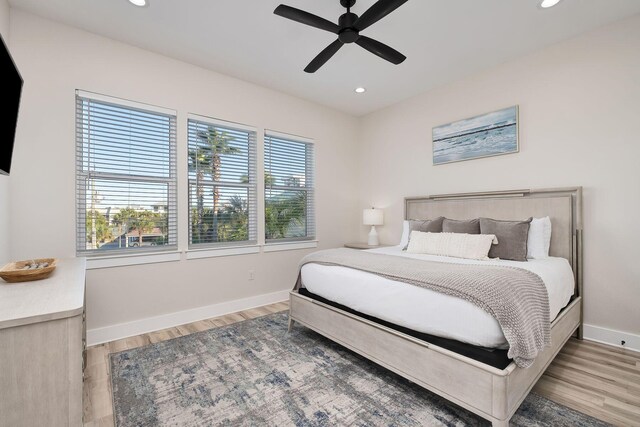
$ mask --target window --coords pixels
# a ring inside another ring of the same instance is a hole
[[[266,132],[264,141],[265,191],[265,237],[267,243],[315,239],[314,182],[314,146],[311,141],[272,132]]]
[[[240,125],[195,116],[188,120],[189,217],[189,241],[192,248],[236,245],[257,243],[257,198],[256,175],[256,130]]]
[[[176,213],[176,119],[175,112],[155,107],[78,91],[76,97],[76,107],[77,251],[78,255],[105,255],[177,249]]]

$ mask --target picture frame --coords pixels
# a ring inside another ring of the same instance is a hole
[[[519,105],[509,107],[442,125],[432,128],[433,166],[451,163],[510,154],[519,152]]]

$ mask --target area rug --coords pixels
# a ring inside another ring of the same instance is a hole
[[[110,355],[115,422],[118,427],[139,426],[319,426],[471,426],[490,425],[486,421],[389,371],[349,351],[302,326],[296,326],[287,334],[287,313],[277,313],[259,318]],[[606,424],[532,393],[525,400],[510,423],[516,426],[602,426]]]

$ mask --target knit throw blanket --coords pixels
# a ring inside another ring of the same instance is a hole
[[[537,354],[550,344],[550,325],[548,293],[544,284],[540,277],[534,273],[518,267],[459,264],[428,261],[343,248],[320,251],[310,254],[303,259],[300,267],[310,263],[351,268],[378,275],[391,280],[402,282],[428,289],[466,300],[486,311],[497,320],[509,345],[508,355],[519,367],[526,368],[532,364]],[[295,289],[299,289],[303,285],[300,274]]]

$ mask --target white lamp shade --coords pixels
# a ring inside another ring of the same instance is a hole
[[[382,211],[384,210],[371,208],[372,209],[367,209],[363,210],[363,225],[383,225],[384,216]]]

